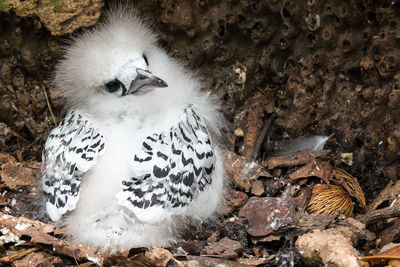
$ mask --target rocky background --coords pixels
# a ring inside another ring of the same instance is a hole
[[[250,176],[242,175],[236,180],[239,170],[232,170],[232,199],[219,226],[206,226],[187,238],[186,251],[193,255],[212,255],[227,259],[250,258],[266,260],[247,264],[283,265],[311,263],[300,256],[297,236],[307,233],[312,227],[305,229],[301,223],[283,222],[280,230],[274,229],[274,238],[266,239],[271,233],[255,233],[250,230],[252,223],[244,208],[257,202],[257,198],[286,199],[285,194],[298,178],[316,176],[328,183],[347,187],[333,181],[335,175],[309,175],[291,176],[301,165],[310,164],[332,172],[332,168],[340,168],[356,178],[360,186],[358,195],[347,190],[344,197],[355,203],[355,213],[361,213],[365,205],[359,195],[365,195],[368,212],[391,206],[398,193],[400,130],[400,1],[354,0],[350,1],[286,0],[229,0],[223,1],[201,0],[193,1],[151,0],[128,2],[138,7],[160,37],[160,44],[173,56],[182,60],[191,68],[199,71],[207,85],[204,92],[221,95],[225,115],[230,124],[224,131],[227,138],[226,148],[245,164],[252,158],[259,165]],[[3,206],[7,208],[14,197],[18,200],[27,196],[33,180],[15,170],[37,173],[40,167],[42,146],[50,130],[56,126],[63,114],[63,102],[52,88],[51,78],[55,63],[62,55],[62,47],[71,35],[97,23],[105,8],[116,1],[80,0],[35,1],[31,0],[0,0],[0,145],[2,170]],[[367,213],[360,221],[367,226],[352,244],[363,255],[376,253],[370,249],[398,241],[399,223],[388,215],[379,222],[371,219]],[[330,137],[325,147],[331,152],[303,156],[296,154],[302,161],[283,164],[283,158],[274,166],[269,158],[277,148],[285,145],[286,140],[317,135]],[[68,254],[62,253],[59,264],[75,264]],[[168,251],[167,262],[180,260],[175,250]],[[340,220],[336,217],[318,229],[335,228],[331,221]],[[291,225],[300,231],[287,233],[283,225]],[[239,249],[225,253],[221,247],[231,248],[237,245]],[[328,166],[311,159],[322,156]],[[146,264],[162,264],[156,260],[151,261],[149,255]],[[313,192],[310,188],[303,209]],[[15,216],[22,215],[15,204]],[[79,263],[85,263],[85,257],[77,257]],[[255,240],[264,235],[264,241]],[[11,250],[7,245],[3,253]],[[213,244],[221,245],[214,249]]]

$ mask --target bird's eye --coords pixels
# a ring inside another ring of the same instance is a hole
[[[119,80],[115,79],[115,80],[110,81],[105,84],[105,87],[107,91],[114,94],[117,93],[123,95],[125,92],[124,86]]]
[[[144,59],[147,66],[149,65],[149,63],[147,58],[143,53],[143,59]]]

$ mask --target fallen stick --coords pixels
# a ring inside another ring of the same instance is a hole
[[[267,133],[273,121],[276,117],[276,115],[274,114],[272,114],[265,123],[259,135],[255,145],[253,153],[251,158],[254,160],[256,160],[257,156],[262,144]]]
[[[5,257],[0,258],[0,262],[5,263],[7,263],[12,262],[21,258],[33,252],[38,250],[40,248],[36,247],[34,247],[32,248],[23,250],[19,250],[17,253],[7,256],[3,256]]]
[[[380,209],[367,212],[366,214],[361,214],[356,217],[359,221],[364,222],[367,226],[375,223],[385,219],[396,217],[400,217],[400,205],[396,205],[394,206]]]
[[[273,169],[277,167],[291,167],[300,165],[304,165],[308,163],[313,160],[313,159],[318,157],[325,156],[331,151],[329,150],[321,150],[317,151],[303,150],[304,151],[300,151],[291,153],[284,155],[269,158],[261,164],[269,169]]]

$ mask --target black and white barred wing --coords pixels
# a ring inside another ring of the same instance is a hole
[[[70,111],[58,127],[52,130],[46,141],[43,153],[43,171],[42,180],[43,188],[47,196],[46,209],[49,216],[53,221],[59,220],[62,215],[75,208],[79,198],[79,192],[81,180],[81,176],[97,163],[97,158],[104,149],[104,137],[91,124],[86,118],[74,111]]]
[[[216,160],[211,142],[209,133],[203,120],[192,107],[186,107],[180,121],[167,131],[149,136],[143,141],[141,150],[134,155],[133,162],[134,176],[127,180],[123,181],[123,189],[117,196],[119,203],[132,211],[139,220],[147,222],[154,222],[173,215],[183,214],[188,206],[198,197],[211,182]]]

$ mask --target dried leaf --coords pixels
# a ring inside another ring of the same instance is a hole
[[[379,247],[382,247],[396,240],[400,233],[400,220],[398,219],[396,219],[393,224],[379,233],[378,237],[380,241],[379,243]]]
[[[21,163],[11,162],[6,163],[2,166],[2,170],[0,174],[1,176],[1,181],[6,184],[9,188],[13,189],[17,189],[18,187],[30,185],[34,183],[39,172],[36,168],[24,167]]]
[[[199,255],[201,251],[204,247],[207,242],[208,241],[202,240],[181,240],[180,244],[184,251],[191,255]]]
[[[55,257],[47,253],[43,252],[39,252],[35,253],[31,253],[23,258],[19,260],[13,262],[13,266],[18,267],[27,267],[25,266],[34,267],[43,267],[61,265],[62,263],[61,259],[57,257]]]
[[[114,251],[114,253],[104,258],[104,262],[100,263],[105,265],[99,265],[101,266],[126,266],[145,267],[149,267],[149,265],[146,258],[144,254],[147,250],[143,248],[134,248],[132,249],[127,249],[121,252],[118,252]],[[134,255],[132,256],[129,255]]]
[[[317,159],[315,159],[309,163],[296,171],[296,172],[290,174],[289,177],[292,181],[293,182],[298,179],[306,178],[311,177],[315,177],[319,178],[325,182],[325,183],[329,184],[333,176],[333,167],[327,162],[322,161]]]
[[[165,249],[156,248],[146,252],[145,251],[145,255],[146,259],[152,266],[161,267],[167,266],[167,263],[173,258],[173,254],[169,251]]]
[[[224,214],[231,214],[235,209],[236,208],[241,207],[248,199],[248,198],[247,194],[243,193],[243,192],[231,189],[232,190],[229,190],[226,203],[223,208],[221,212]]]
[[[400,257],[400,246],[398,243],[397,245],[395,244],[391,244],[396,246],[392,247],[388,249],[383,248],[381,252],[376,255],[384,256],[382,255],[389,256]]]
[[[39,221],[31,220],[26,218],[20,217],[20,218],[8,215],[0,212],[0,227],[9,229],[15,234],[20,237],[24,235],[32,237],[31,242],[36,242],[46,244],[51,244],[57,239],[48,234],[54,231],[54,226],[43,223]]]
[[[3,164],[11,161],[12,162],[16,162],[16,159],[12,156],[9,154],[0,152],[0,166],[3,165]]]
[[[255,181],[258,177],[262,176],[267,177],[273,177],[264,169],[265,168],[254,161],[248,158],[243,157],[232,152],[225,150],[224,149],[223,154],[225,160],[224,165],[228,176],[233,182],[236,185],[247,192],[251,191],[250,190],[252,185],[252,181]]]
[[[234,190],[230,190],[229,193],[228,201],[236,208],[240,207],[245,204],[248,199],[248,195],[240,191]]]
[[[365,256],[361,258],[363,260],[361,261],[367,262],[371,264],[386,264],[390,261],[395,260],[400,260],[400,247],[399,245],[395,247],[383,252],[377,254],[372,256]]]
[[[251,197],[244,206],[240,209],[239,213],[239,217],[244,217],[249,221],[249,226],[246,231],[251,235],[255,237],[259,237],[266,236],[282,228],[286,228],[293,223],[293,217],[290,204],[287,200],[280,198],[273,198],[267,197],[263,198],[255,197]]]
[[[254,195],[259,196],[263,194],[264,193],[264,189],[263,182],[261,180],[257,180],[252,183],[251,193]]]
[[[243,253],[243,248],[242,244],[238,241],[235,241],[230,239],[226,237],[224,237],[218,242],[214,242],[209,244],[202,250],[202,254],[213,256],[219,256],[225,259],[233,259],[238,258],[239,254]]]
[[[66,240],[60,240],[58,239],[52,243],[53,249],[54,252],[74,258],[80,260],[84,259],[89,260],[93,262],[98,265],[102,262],[104,257],[109,255],[109,252],[98,246],[91,246],[74,243]]]
[[[395,182],[391,181],[389,181],[385,188],[384,188],[368,207],[368,211],[375,210],[376,210],[379,205],[388,200],[392,200],[397,199],[397,198],[400,194],[400,181]]]
[[[312,213],[319,214],[324,213],[332,215],[338,212],[345,215],[349,217],[353,215],[353,205],[352,200],[348,193],[338,186],[325,184],[319,184],[314,186],[309,200],[307,206],[307,212]]]
[[[27,236],[31,237],[30,243],[38,243],[52,245],[54,252],[58,253],[78,259],[86,259],[99,264],[104,256],[108,256],[110,252],[101,250],[101,247],[95,246],[89,246],[78,244],[64,240],[60,240],[50,235],[50,233],[54,232],[54,226],[43,223],[39,221],[31,220],[26,218],[10,216],[0,212],[0,228],[7,228],[19,237],[23,236]]]

